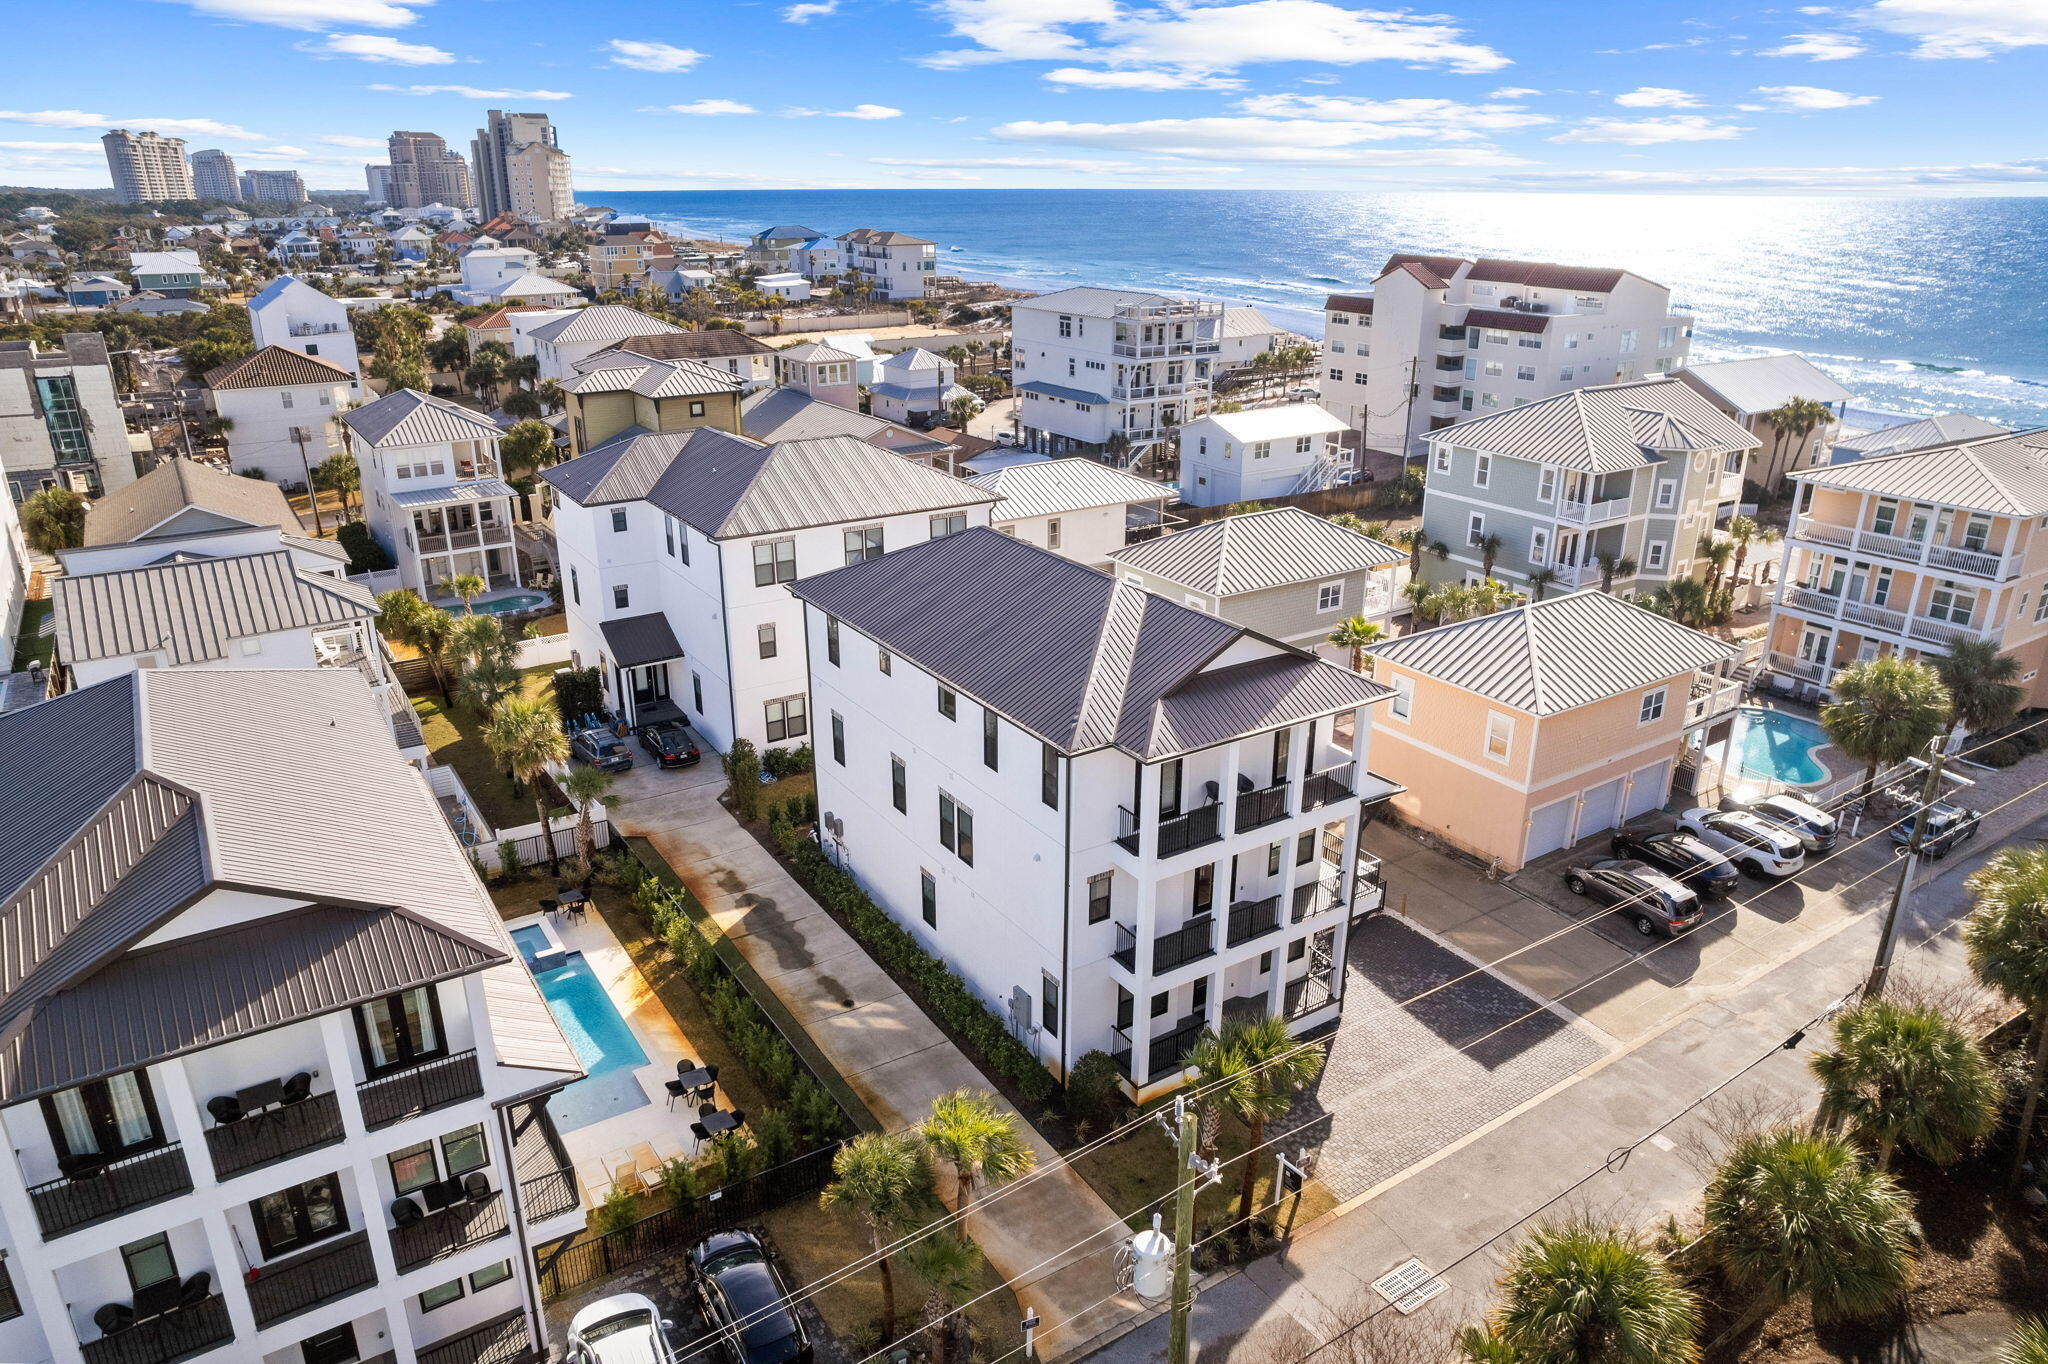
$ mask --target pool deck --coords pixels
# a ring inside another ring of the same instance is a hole
[[[680,1105],[671,1112],[664,1084],[677,1073],[677,1061],[683,1058],[700,1059],[620,942],[597,913],[588,913],[576,922],[563,915],[548,916],[546,925],[565,950],[582,954],[585,964],[618,1010],[649,1061],[631,1073],[648,1098],[648,1103],[589,1125],[561,1132],[588,1207],[601,1203],[611,1187],[619,1153],[632,1153],[644,1145],[659,1149],[679,1145],[684,1152],[694,1151],[688,1128],[694,1116]],[[507,922],[508,930],[542,922],[541,915],[529,915]],[[713,1096],[720,1108],[731,1108],[731,1099],[720,1088]]]

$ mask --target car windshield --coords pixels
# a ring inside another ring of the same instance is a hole
[[[583,1342],[590,1344],[609,1339],[617,1341],[621,1338],[651,1338],[654,1326],[653,1317],[642,1309],[623,1313],[582,1329],[578,1334]]]

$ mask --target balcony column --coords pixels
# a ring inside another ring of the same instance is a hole
[[[339,1010],[319,1017],[328,1071],[337,1097],[345,1130],[350,1138],[338,1153],[354,1186],[379,1286],[393,1286],[400,1280],[389,1232],[389,1216],[371,1142],[361,1139],[366,1132],[358,1092],[357,1041],[351,1014]],[[389,1348],[400,1362],[416,1358],[402,1294],[384,1303]]]
[[[1219,782],[1220,799],[1223,807],[1219,810],[1219,828],[1229,837],[1235,838],[1237,831],[1236,797],[1239,791],[1239,777],[1241,770],[1241,749],[1243,740],[1226,744],[1222,750],[1222,770]],[[1189,808],[1184,794],[1183,809]],[[1263,784],[1255,781],[1255,787]]]
[[[173,1062],[156,1067],[149,1076],[160,1113],[168,1119],[184,1149],[193,1188],[193,1195],[212,1259],[214,1275],[237,1341],[254,1341],[257,1328],[247,1291],[243,1254],[229,1226],[205,1135],[205,1125],[184,1064]]]
[[[1160,765],[1147,763],[1139,765],[1138,813],[1139,817],[1137,890],[1133,917],[1136,939],[1133,958],[1134,999],[1132,1024],[1129,1029],[1131,1049],[1131,1073],[1134,1085],[1142,1089],[1149,1067],[1150,1029],[1149,1002],[1152,992],[1154,942],[1157,932],[1160,880],[1155,852],[1159,822]]]
[[[70,1307],[55,1279],[55,1266],[48,1258],[37,1254],[39,1225],[17,1156],[0,1162],[0,1222],[14,1230],[15,1248],[5,1266],[25,1309],[40,1322],[54,1364],[81,1364],[83,1356],[73,1325]]]

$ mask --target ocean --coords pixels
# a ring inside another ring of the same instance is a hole
[[[2048,197],[1911,199],[1574,194],[1360,193],[1345,191],[893,189],[889,190],[609,192],[600,201],[684,234],[739,241],[768,225],[795,223],[832,235],[862,225],[905,231],[940,243],[940,271],[1040,292],[1085,283],[1199,295],[1258,306],[1279,323],[1320,336],[1322,296],[1364,287],[1389,253],[1399,250],[1623,267],[1672,287],[1675,303],[1696,313],[1695,357],[1714,360],[1796,349],[1856,394],[1865,408],[1914,415],[1959,410],[2014,426],[2048,426]]]

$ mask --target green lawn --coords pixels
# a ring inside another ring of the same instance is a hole
[[[482,741],[485,716],[460,704],[444,706],[437,690],[411,697],[432,760],[454,768],[484,817],[495,827],[513,827],[534,822],[537,817],[531,794],[509,781]],[[550,680],[556,665],[546,664],[524,670],[522,689],[527,696],[551,695]]]
[[[53,603],[49,598],[27,600],[24,604],[19,634],[15,643],[11,668],[16,671],[27,668],[31,662],[39,662],[47,669],[52,663],[54,651],[54,635],[48,629],[53,611]]]
[[[1174,1189],[1172,1146],[1157,1124],[1148,1123],[1122,1138],[1077,1158],[1073,1166],[1114,1210],[1132,1210],[1126,1220],[1135,1231],[1150,1225],[1151,1207]],[[1216,1158],[1224,1163],[1221,1186],[1205,1186],[1196,1197],[1197,1225],[1216,1229],[1235,1220],[1243,1166],[1235,1158],[1247,1147],[1247,1130],[1241,1120],[1226,1114],[1219,1123]],[[1336,1198],[1323,1186],[1311,1178],[1297,1200],[1283,1201],[1274,1218],[1278,1227],[1303,1227],[1335,1206]],[[1270,1202],[1276,1149],[1299,1150],[1298,1139],[1269,1144],[1254,1156],[1257,1166],[1254,1206],[1264,1208]],[[1270,1143],[1276,1130],[1269,1125],[1264,1140]]]

